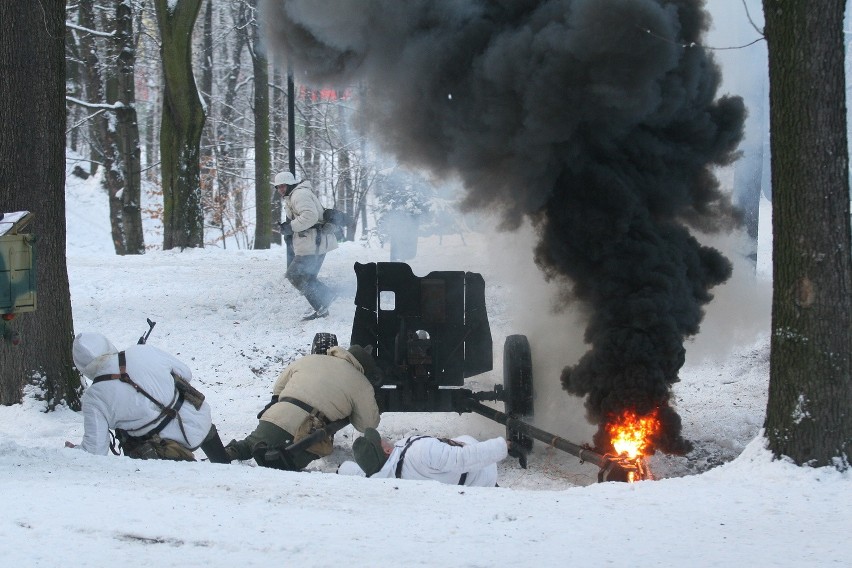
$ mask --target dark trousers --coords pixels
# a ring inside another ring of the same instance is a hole
[[[254,453],[259,444],[264,444],[267,449],[286,447],[293,443],[293,435],[273,423],[261,419],[256,429],[243,440],[230,442],[227,447],[236,449],[237,460],[247,460],[255,457]],[[313,453],[302,450],[288,454],[292,462],[293,470],[300,470],[319,457]],[[258,460],[259,465],[268,465]]]
[[[317,276],[324,261],[325,254],[320,255],[297,255],[289,265],[286,272],[286,278],[307,300],[311,306],[315,310],[327,305],[333,295],[328,286],[318,280]]]

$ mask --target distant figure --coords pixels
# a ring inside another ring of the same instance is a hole
[[[488,487],[497,486],[497,470],[496,463],[506,458],[512,445],[501,437],[480,442],[470,436],[460,436],[450,439],[427,436],[414,436],[392,443],[382,438],[375,429],[370,428],[352,444],[356,463],[368,477],[422,480],[434,480],[446,484]],[[341,464],[340,472],[352,473],[352,466]],[[513,451],[512,455],[519,457],[523,455]],[[526,466],[525,455],[522,460],[522,466]]]
[[[331,454],[333,447],[333,438],[328,436],[307,448],[293,452],[284,452],[285,448],[333,422],[347,418],[355,429],[362,432],[379,424],[380,417],[372,382],[380,383],[381,377],[370,350],[353,344],[348,350],[338,346],[314,345],[314,352],[299,359],[284,369],[274,385],[271,402],[261,411],[257,428],[243,440],[232,440],[225,449],[230,459],[246,460],[253,458],[261,466],[294,471],[301,470],[312,461]],[[268,450],[278,450],[275,462],[268,462],[267,455]]]
[[[390,242],[390,262],[401,262],[415,258],[417,252],[419,223],[419,216],[401,211],[389,211],[383,219],[384,228],[388,235]]]
[[[325,231],[323,225],[324,208],[313,191],[308,181],[297,179],[291,172],[287,171],[276,174],[273,183],[282,197],[288,220],[280,224],[281,234],[286,238],[291,237],[295,256],[292,262],[287,266],[286,278],[308,301],[313,311],[302,319],[309,320],[328,316],[328,308],[336,297],[332,290],[317,278],[327,252],[338,248],[337,239],[333,230]]]
[[[111,448],[117,453],[111,442],[110,428],[115,430],[115,437],[124,453],[130,458],[194,461],[193,450],[200,447],[212,463],[227,463],[227,457],[216,429],[211,420],[211,410],[203,395],[189,385],[192,375],[188,366],[168,353],[148,344],[134,345],[119,352],[106,337],[98,333],[80,333],[73,342],[73,359],[77,369],[93,382],[84,392],[81,399],[84,422],[84,435],[79,447],[93,454],[106,455]],[[66,442],[66,447],[78,447],[70,442]]]

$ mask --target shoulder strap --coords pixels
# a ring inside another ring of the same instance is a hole
[[[160,414],[153,420],[134,430],[142,430],[159,421],[157,426],[143,435],[147,437],[153,436],[160,433],[173,419],[177,418],[180,428],[185,440],[189,443],[183,425],[182,421],[178,412],[184,401],[184,395],[177,389],[175,389],[176,394],[171,403],[167,406],[152,396],[140,386],[132,380],[126,370],[126,360],[125,351],[118,352],[119,374],[112,374],[100,375],[93,380],[93,384],[109,380],[118,380],[130,386],[139,393],[155,404],[160,410]]]
[[[118,380],[129,385],[152,402],[166,414],[173,418],[176,413],[172,408],[168,407],[152,396],[140,386],[132,380],[126,371],[126,362],[125,351],[118,352],[120,374],[100,375],[94,379],[93,383],[101,382],[105,380]]]
[[[402,471],[403,461],[406,453],[410,446],[416,441],[421,439],[431,437],[429,436],[419,436],[410,438],[406,443],[401,453],[396,466],[395,473],[395,478],[402,478]]]
[[[405,454],[409,448],[415,441],[426,438],[430,438],[432,436],[417,436],[409,439],[404,446],[396,465],[395,474],[396,478],[402,478],[402,468]],[[451,439],[443,438],[436,438],[440,441],[452,446],[463,446],[464,444]],[[463,472],[460,477],[457,485],[465,485],[465,484],[469,472]]]

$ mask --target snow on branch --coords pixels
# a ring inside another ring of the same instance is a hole
[[[74,97],[66,95],[66,101],[82,106],[86,108],[108,110],[116,110],[124,107],[125,105],[121,102],[117,102],[112,104],[102,103],[92,103],[78,99]]]
[[[65,23],[66,27],[80,31],[97,36],[102,37],[112,37],[115,35],[115,31],[108,32],[104,32],[80,26],[71,22],[67,21]]]

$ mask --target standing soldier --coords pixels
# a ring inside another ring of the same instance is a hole
[[[333,231],[324,230],[323,221],[325,209],[313,191],[308,181],[297,179],[291,172],[287,171],[276,174],[273,183],[282,197],[288,220],[280,224],[282,236],[292,238],[295,257],[286,269],[286,278],[308,301],[313,311],[302,319],[307,320],[326,317],[331,303],[335,300],[335,295],[328,286],[319,281],[317,277],[323,263],[326,253],[337,248],[337,240]]]

